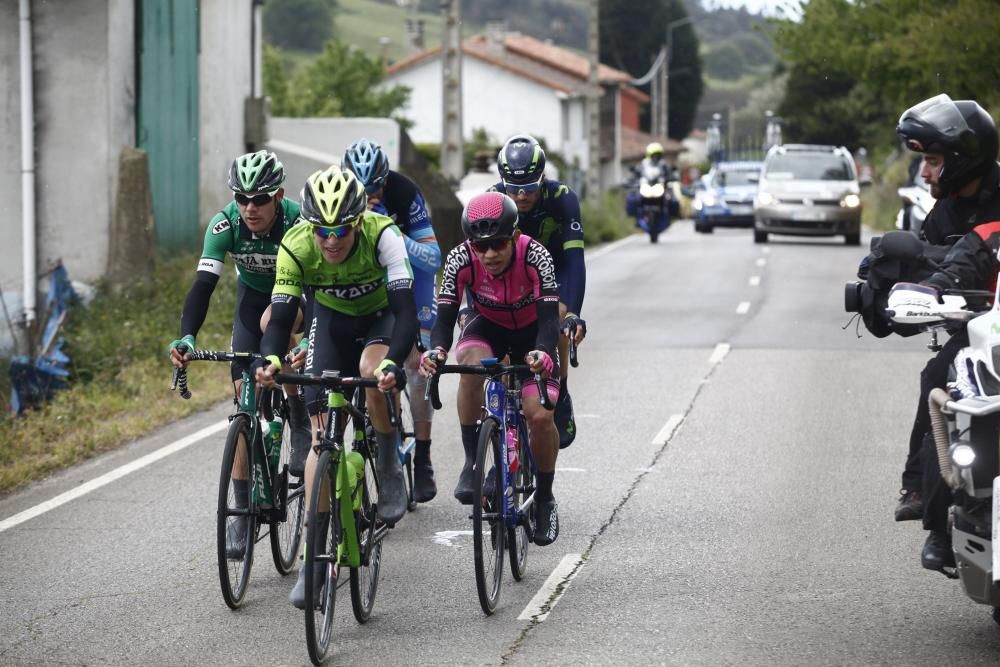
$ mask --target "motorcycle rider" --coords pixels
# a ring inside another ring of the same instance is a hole
[[[1000,244],[1000,225],[983,225],[1000,220],[1000,172],[997,128],[993,118],[973,100],[954,101],[944,93],[915,105],[901,115],[896,130],[908,149],[923,154],[921,173],[937,201],[925,220],[924,233],[927,241],[935,245],[955,243],[938,273],[921,283],[936,289],[988,287],[996,276],[995,253]],[[965,329],[951,337],[921,372],[921,390],[902,481],[901,495],[894,514],[897,521],[923,519],[924,528],[930,532],[920,554],[923,567],[934,570],[955,566],[946,518],[952,495],[940,476],[932,437],[927,400],[932,388],[946,386],[949,369],[959,350],[969,344]]]
[[[664,147],[658,142],[653,142],[647,145],[645,154],[646,156],[635,169],[638,176],[644,174],[651,168],[655,170],[659,170],[661,177],[664,182],[675,180],[673,174],[673,170],[670,164],[664,159]]]

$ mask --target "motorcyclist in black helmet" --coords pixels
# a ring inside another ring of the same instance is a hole
[[[982,244],[980,236],[971,230],[986,222],[1000,220],[1000,167],[997,163],[998,137],[996,123],[980,105],[971,100],[955,101],[941,93],[906,110],[900,118],[896,130],[906,147],[922,154],[921,173],[937,201],[929,213],[921,233],[926,241],[934,245],[954,244],[944,264],[961,267],[975,261],[974,255]],[[950,536],[947,530],[947,512],[951,502],[950,491],[939,475],[931,438],[927,397],[932,388],[945,386],[949,369],[958,351],[969,344],[964,329],[950,338],[936,356],[928,362],[921,374],[921,391],[902,480],[901,495],[894,514],[897,521],[922,519],[929,534],[921,553],[922,566],[934,570],[955,566]]]

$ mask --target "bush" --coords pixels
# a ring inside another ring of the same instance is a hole
[[[593,207],[585,201],[581,202],[581,213],[583,221],[586,245],[594,245],[624,237],[632,233],[634,222],[625,214],[625,201],[624,194],[620,189],[604,193],[597,205]]]

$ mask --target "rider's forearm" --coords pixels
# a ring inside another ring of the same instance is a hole
[[[418,241],[404,235],[403,238],[412,268],[418,270],[433,274],[439,270],[441,265],[441,253],[440,248],[436,240],[430,239]]]
[[[586,271],[583,248],[571,248],[564,251],[563,260],[565,265],[564,280],[560,287],[560,299],[567,307],[568,311],[580,315],[582,310],[586,281]]]
[[[287,352],[289,339],[299,307],[299,299],[290,295],[272,295],[271,308],[271,316],[261,342],[260,352],[264,357],[273,356],[283,358]]]
[[[419,328],[413,296],[411,288],[388,289],[389,305],[394,317],[392,336],[387,357],[401,367],[414,344]]]
[[[220,277],[215,274],[203,271],[197,271],[195,280],[186,297],[181,320],[181,336],[188,335],[196,336],[204,322],[208,312],[211,297]]]
[[[543,351],[555,359],[559,336],[559,303],[552,301],[540,301],[536,303],[538,327],[536,339],[536,349]]]
[[[431,333],[431,343],[430,348],[435,349],[439,347],[445,350],[450,350],[453,340],[453,334],[455,323],[457,319],[459,308],[458,304],[452,303],[445,303],[439,302],[438,307],[438,315]]]

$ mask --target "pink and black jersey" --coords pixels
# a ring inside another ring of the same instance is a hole
[[[432,336],[432,347],[450,348],[453,328],[465,291],[469,293],[473,307],[483,317],[505,329],[516,330],[523,329],[539,322],[538,348],[551,353],[557,343],[559,290],[552,257],[543,245],[525,234],[520,234],[515,244],[511,263],[504,272],[497,276],[490,274],[467,241],[453,249],[447,256],[438,295],[439,321],[442,326],[435,326]]]

